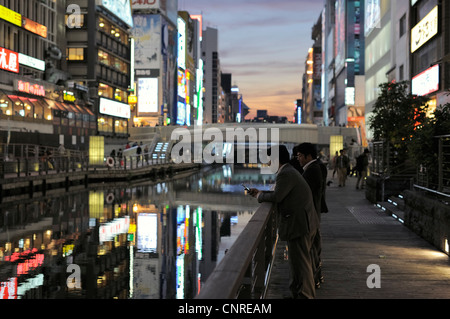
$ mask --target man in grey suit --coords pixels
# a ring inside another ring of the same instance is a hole
[[[251,189],[249,193],[261,202],[269,202],[276,203],[278,222],[278,232],[281,240],[287,241],[288,251],[288,257],[290,272],[290,288],[293,298],[306,298],[310,299],[315,298],[315,287],[311,256],[312,243],[318,229],[319,223],[314,206],[312,194],[310,188],[305,180],[299,172],[289,163],[290,159],[289,153],[285,146],[281,145],[278,150],[279,158],[279,167],[277,173],[275,187],[273,191],[260,191],[256,189]],[[275,159],[271,158],[271,166],[274,166]]]

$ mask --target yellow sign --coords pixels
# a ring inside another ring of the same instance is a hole
[[[132,104],[133,105],[137,104],[137,96],[135,95],[132,95],[128,96],[128,104]]]
[[[13,24],[18,25],[16,26],[22,27],[22,18],[21,14],[18,13],[5,7],[0,5],[0,18]]]
[[[424,44],[438,33],[438,6],[435,6],[411,31],[411,53],[415,52],[418,49]]]

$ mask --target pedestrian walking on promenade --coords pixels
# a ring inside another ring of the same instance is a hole
[[[302,143],[297,148],[297,152],[298,160],[304,171],[302,175],[310,187],[312,193],[315,209],[316,210],[319,222],[321,221],[321,213],[325,213],[328,212],[328,208],[325,199],[327,168],[317,157],[317,153],[316,146],[310,143]],[[313,256],[312,254],[313,262],[313,269],[316,287],[320,287],[321,282],[323,282],[323,277],[321,271],[322,263],[321,259],[322,243],[320,228],[319,227],[313,242]]]
[[[278,147],[279,159],[271,158],[271,165],[278,165],[275,187],[273,191],[260,191],[256,189],[250,189],[249,194],[256,198],[260,202],[271,202],[276,204],[277,208],[279,224],[279,235],[281,240],[287,241],[288,251],[288,260],[290,272],[290,283],[289,287],[293,298],[311,299],[315,297],[315,287],[311,255],[312,243],[319,226],[319,221],[314,206],[312,194],[310,188],[305,180],[299,172],[289,163],[290,157],[288,150],[284,145],[272,147],[269,151],[272,155],[274,147]]]
[[[332,163],[333,167],[333,171],[332,178],[334,178],[335,174],[336,172],[337,174],[337,160],[339,156],[338,150],[337,152],[336,150],[335,156],[333,158]]]
[[[142,149],[141,147],[142,143],[141,141],[141,145],[138,145],[136,151],[137,156],[136,159],[137,157],[137,162],[136,167],[137,167],[141,159]]]
[[[356,167],[357,173],[357,178],[356,189],[360,189],[359,188],[363,189],[364,187],[366,176],[367,178],[369,162],[368,155],[371,152],[367,149],[366,148],[362,154],[358,156],[357,161]]]
[[[147,144],[144,149],[144,158],[146,162],[147,166],[149,163],[149,149]]]
[[[338,157],[336,162],[337,166],[339,183],[339,187],[344,186],[347,178],[348,167],[349,165],[349,160],[346,154],[345,155],[345,150],[340,150],[340,156]]]

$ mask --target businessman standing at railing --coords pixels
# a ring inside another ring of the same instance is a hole
[[[311,299],[315,297],[315,286],[311,256],[312,243],[319,226],[319,221],[314,206],[312,194],[310,188],[305,180],[297,170],[289,163],[290,159],[289,153],[285,146],[274,146],[279,148],[279,159],[275,159],[271,158],[271,167],[274,161],[279,161],[275,187],[273,191],[260,191],[256,189],[250,189],[249,194],[258,199],[258,202],[272,202],[277,204],[277,209],[279,224],[278,232],[281,240],[287,241],[289,266],[290,270],[290,288],[293,298]],[[269,153],[276,153],[269,150]]]

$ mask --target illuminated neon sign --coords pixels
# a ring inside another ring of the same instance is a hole
[[[40,96],[44,96],[47,94],[43,85],[36,84],[32,84],[32,83],[20,80],[17,80],[15,83],[16,90],[25,93]]]
[[[22,26],[22,19],[21,14],[18,13],[5,7],[0,5],[0,18],[2,18],[4,20],[16,25],[20,27]]]
[[[411,31],[411,53],[415,52],[418,49],[424,44],[432,38],[438,33],[438,6],[435,6]]]
[[[8,50],[4,48],[0,48],[0,69],[16,73],[19,73],[19,62],[18,53]]]
[[[412,95],[424,96],[436,91],[439,90],[439,65],[435,65],[419,74],[412,79]]]

